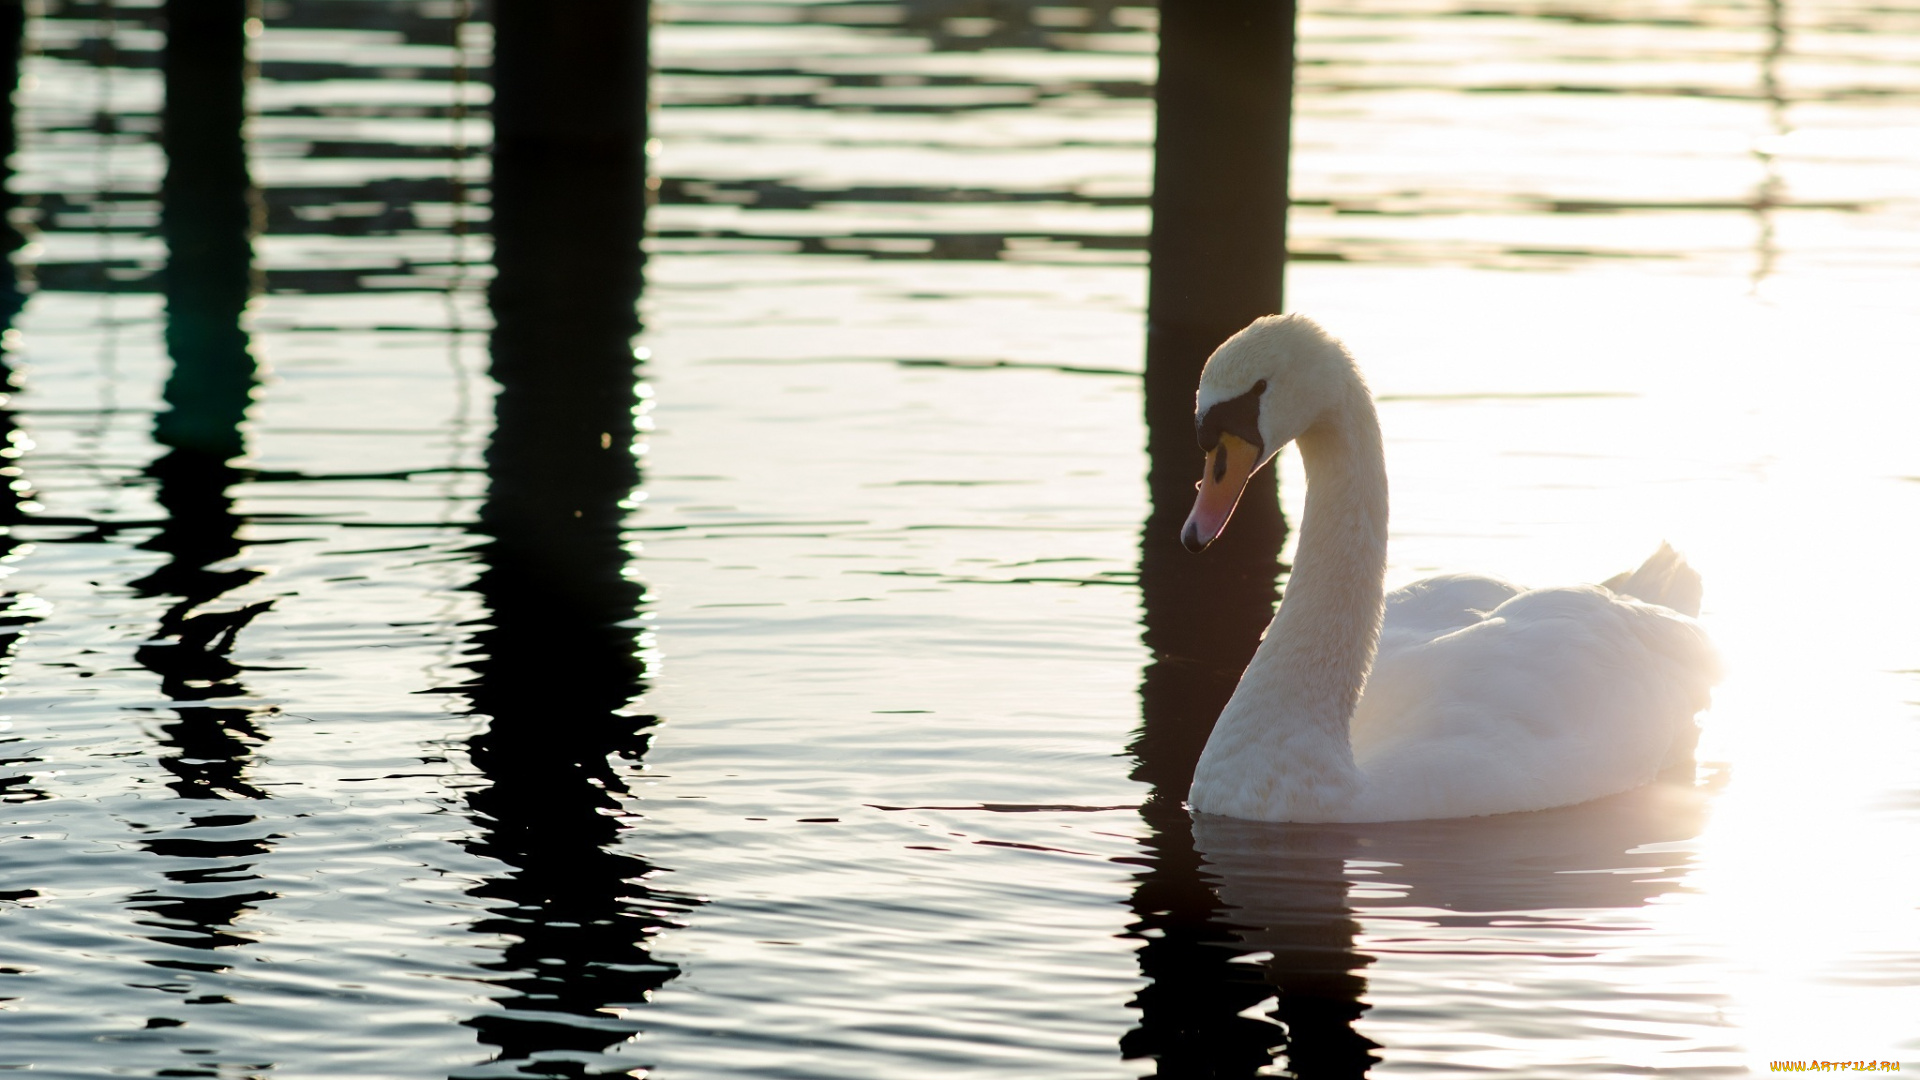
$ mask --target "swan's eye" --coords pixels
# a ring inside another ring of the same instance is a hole
[[[1201,448],[1210,454],[1223,434],[1233,434],[1258,448],[1262,443],[1259,427],[1259,415],[1261,399],[1267,387],[1266,380],[1260,380],[1248,391],[1236,398],[1216,403],[1196,416],[1196,436]]]

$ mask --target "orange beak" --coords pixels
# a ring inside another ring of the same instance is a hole
[[[1252,473],[1259,464],[1259,448],[1235,435],[1223,433],[1217,446],[1208,454],[1206,471],[1198,485],[1196,501],[1182,532],[1182,543],[1191,552],[1201,552],[1223,531]]]

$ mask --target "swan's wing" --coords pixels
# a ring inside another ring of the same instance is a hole
[[[1410,637],[1380,655],[1354,717],[1352,736],[1356,762],[1366,775],[1369,798],[1384,803],[1371,817],[1451,817],[1577,803],[1638,786],[1655,776],[1677,741],[1687,735],[1719,672],[1713,652],[1698,624],[1667,609],[1616,597],[1602,588],[1576,587],[1522,592],[1461,629],[1416,641]]]
[[[1481,621],[1487,613],[1524,591],[1511,583],[1487,576],[1464,574],[1450,574],[1421,579],[1390,593],[1386,596],[1382,648],[1398,648],[1437,637]]]

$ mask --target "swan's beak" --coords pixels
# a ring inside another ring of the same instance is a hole
[[[1217,446],[1208,454],[1206,471],[1198,485],[1196,501],[1182,532],[1182,543],[1191,552],[1201,552],[1223,531],[1252,473],[1259,464],[1259,448],[1233,434],[1223,433]]]

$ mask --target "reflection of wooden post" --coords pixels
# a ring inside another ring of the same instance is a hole
[[[8,260],[24,243],[8,216],[19,202],[10,189],[11,157],[17,145],[13,94],[18,81],[21,50],[24,38],[25,12],[21,0],[0,0],[0,265],[0,321],[0,332],[11,326],[24,301],[16,273]],[[31,785],[31,774],[9,770],[9,774],[0,774],[0,798],[7,802],[37,801],[49,796]],[[0,481],[0,525],[20,521],[23,515],[21,504],[31,498],[28,491]],[[20,643],[24,627],[39,620],[15,617],[0,625],[0,666],[10,661]],[[0,399],[0,448],[11,444],[16,427],[12,411]],[[15,389],[10,355],[0,350],[0,396]],[[12,554],[22,542],[9,531],[0,537],[0,558]],[[15,754],[7,764],[15,768],[37,764],[40,759]]]
[[[498,963],[502,1005],[467,1021],[508,1062],[556,1051],[595,1052],[630,1037],[634,1028],[608,1018],[607,1006],[641,1001],[677,971],[647,953],[648,935],[664,926],[663,900],[642,882],[654,868],[618,845],[623,770],[612,759],[638,760],[653,719],[626,711],[644,675],[634,618],[642,591],[629,577],[621,527],[639,474],[633,454],[637,317],[644,217],[648,5],[634,0],[495,0],[493,209],[492,374],[500,385],[479,531],[486,537],[475,587],[489,610],[488,626],[475,633],[474,681],[463,689],[488,725],[467,744],[470,757],[488,781],[468,798],[483,831],[474,848],[505,866],[474,893],[498,904],[499,917],[476,928],[509,940]]]
[[[1294,15],[1292,0],[1176,0],[1162,5],[1145,392],[1152,508],[1142,536],[1141,573],[1146,643],[1152,655],[1142,686],[1143,725],[1134,744],[1137,778],[1153,785],[1147,805],[1151,857],[1134,890],[1135,929],[1151,932],[1141,950],[1140,1026],[1121,1043],[1125,1056],[1157,1058],[1160,1077],[1247,1075],[1269,1062],[1280,1039],[1274,1025],[1238,1015],[1274,992],[1258,970],[1233,961],[1237,936],[1220,920],[1221,904],[1203,877],[1183,803],[1200,750],[1273,611],[1278,554],[1285,532],[1270,471],[1255,477],[1224,535],[1201,555],[1186,552],[1178,539],[1203,462],[1193,431],[1194,393],[1203,363],[1216,345],[1256,317],[1279,311],[1283,273]]]
[[[255,380],[255,367],[241,319],[254,288],[251,245],[257,200],[249,179],[244,136],[248,0],[168,0],[164,8],[168,36],[162,60],[166,99],[161,142],[169,164],[162,187],[161,231],[169,251],[166,274],[167,346],[174,365],[163,394],[168,407],[156,420],[156,439],[174,449],[224,462],[245,450],[240,429]]]
[[[1226,905],[1224,920],[1234,925],[1235,949],[1243,954],[1265,952],[1269,957],[1257,969],[1275,1002],[1267,1015],[1285,1027],[1283,1044],[1289,1074],[1326,1080],[1360,1080],[1377,1061],[1375,1044],[1353,1028],[1368,1007],[1362,1000],[1367,984],[1361,970],[1374,961],[1355,947],[1361,928],[1347,899],[1350,884],[1345,865],[1350,858],[1373,858],[1362,835],[1346,827],[1243,822],[1218,817],[1195,820],[1192,834]],[[1276,1042],[1277,1030],[1269,1024],[1265,1042]]]

